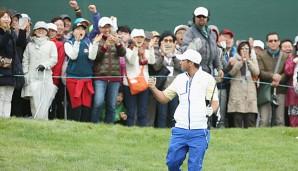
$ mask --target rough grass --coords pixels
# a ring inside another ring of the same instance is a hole
[[[0,119],[0,170],[105,170],[137,170],[151,171],[167,170],[165,162],[165,158],[171,130],[167,129],[141,128],[137,127],[130,128],[117,125],[113,125],[82,123],[58,120],[50,121],[35,120],[16,118],[9,118],[7,119]],[[203,170],[218,170],[222,171],[245,170],[297,170],[298,157],[298,138],[298,129],[284,127],[274,128],[238,129],[211,130],[211,141],[205,157]],[[182,166],[182,170],[187,170],[187,159]]]

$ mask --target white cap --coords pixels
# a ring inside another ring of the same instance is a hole
[[[27,14],[22,13],[21,16],[21,18],[28,18],[28,19],[30,23],[31,19]]]
[[[294,44],[293,44],[295,47],[298,41],[298,36],[296,36],[294,40]]]
[[[57,26],[55,24],[51,23],[47,23],[48,29],[53,29],[51,30],[57,31]]]
[[[174,31],[174,35],[175,35],[177,31],[181,30],[182,29],[187,30],[190,28],[186,25],[179,25],[175,27]]]
[[[145,33],[143,29],[133,29],[131,33],[131,39],[135,38],[133,37],[141,36],[145,38],[146,38]]]
[[[98,23],[98,27],[103,27],[108,24],[110,24],[112,27],[112,20],[110,18],[106,17],[102,17],[99,21]]]
[[[264,43],[260,40],[254,40],[253,43],[253,47],[259,47],[264,50]]]
[[[33,29],[34,30],[41,28],[43,28],[47,30],[48,32],[48,28],[47,23],[46,23],[43,21],[40,21],[36,22],[36,23]]]
[[[194,10],[194,14],[195,16],[204,15],[202,16],[208,17],[208,10],[204,7],[199,7]]]
[[[201,64],[200,63],[202,59],[201,54],[195,50],[191,49],[187,49],[183,54],[176,54],[177,59],[182,60],[188,59],[189,60],[197,64]]]

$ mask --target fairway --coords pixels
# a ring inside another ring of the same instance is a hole
[[[169,129],[160,129],[132,127],[132,128],[114,125],[83,123],[62,120],[46,121],[17,118],[10,118],[6,119],[0,118],[0,170],[100,170],[133,170],[137,171],[142,170],[162,171],[167,169],[165,162],[165,158],[167,151],[167,147],[171,133]],[[204,160],[203,170],[217,171],[246,170],[289,170],[287,171],[297,170],[298,156],[298,138],[298,128],[276,127],[274,128],[236,129],[215,129],[211,131],[211,141]],[[182,169],[187,171],[187,162],[184,162]]]

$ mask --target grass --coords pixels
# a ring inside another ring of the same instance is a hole
[[[151,171],[167,170],[165,159],[168,144],[171,133],[169,129],[140,128],[136,127],[129,128],[118,125],[93,124],[59,120],[49,121],[36,120],[17,118],[1,119],[0,120],[0,170],[92,170],[111,170],[124,171],[128,170],[139,171]],[[211,141],[205,157],[203,170],[219,171],[258,170],[297,170],[298,157],[298,138],[298,128],[277,127],[273,128],[235,129],[211,130]],[[187,170],[187,160],[182,167],[183,170]]]

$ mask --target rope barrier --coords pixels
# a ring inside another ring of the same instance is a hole
[[[52,78],[59,78],[64,79],[68,78],[79,79],[87,78],[85,79],[93,79],[108,78],[126,78],[126,76],[98,76],[82,77],[74,77],[58,76],[52,76]],[[266,84],[271,85],[271,82],[267,83],[269,82],[256,81],[250,80],[245,80],[248,82],[252,82],[260,84]],[[150,76],[149,74],[149,77],[162,78],[167,77],[171,78],[175,78],[177,76],[168,76],[158,75]],[[223,77],[222,79],[226,79],[231,80],[241,81],[243,79],[227,77]],[[279,87],[291,88],[295,88],[292,86],[285,85],[283,84],[279,84],[278,88]],[[22,75],[12,75],[15,77],[30,77],[30,76]],[[32,78],[40,78],[40,76],[31,76]],[[0,77],[7,77],[9,76],[5,76],[0,74]],[[217,78],[215,75],[214,78]],[[10,75],[9,77],[11,77]],[[219,81],[218,83],[220,83]]]

